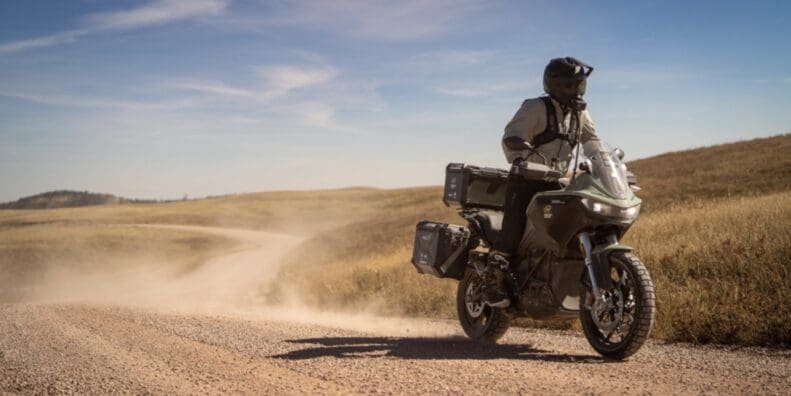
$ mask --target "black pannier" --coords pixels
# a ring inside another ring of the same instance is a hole
[[[497,209],[502,209],[505,201],[508,171],[492,168],[481,167],[456,163],[452,163],[447,166],[443,201],[447,206],[456,208],[479,207]]]
[[[462,279],[467,262],[468,254],[467,243],[471,232],[465,227],[457,225],[452,225],[427,221],[423,221],[417,224],[413,251],[412,262],[419,273],[432,275],[442,278]]]

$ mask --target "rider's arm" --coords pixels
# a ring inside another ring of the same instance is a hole
[[[585,110],[581,112],[581,116],[582,132],[581,141],[583,144],[589,141],[594,140],[600,140],[596,132],[596,128],[594,123],[592,120],[588,111]]]
[[[528,99],[523,102],[521,106],[512,119],[505,127],[503,139],[510,137],[519,137],[529,142],[539,133],[545,128],[546,121],[545,110],[543,106],[543,102],[539,99]],[[519,151],[510,150],[503,142],[502,147],[507,160],[510,164],[516,159],[526,154]]]

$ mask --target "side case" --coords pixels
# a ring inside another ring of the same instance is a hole
[[[443,201],[447,206],[451,207],[460,208],[466,200],[466,192],[467,182],[464,170],[464,164],[458,163],[449,163],[446,168],[446,176],[444,188]]]
[[[505,199],[507,186],[508,172],[501,169],[481,167],[456,163],[452,163],[446,166],[446,175],[443,201],[447,206],[457,208],[465,208],[469,207],[478,208],[502,209]]]
[[[412,263],[418,272],[422,274],[429,274],[441,278],[462,279],[468,258],[468,243],[470,232],[466,227],[426,221],[417,224],[412,259]]]

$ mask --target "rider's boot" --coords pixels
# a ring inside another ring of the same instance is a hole
[[[507,308],[510,304],[510,300],[505,288],[505,277],[509,264],[509,255],[496,251],[492,251],[489,255],[486,270],[483,277],[484,284],[483,293],[484,300],[487,305],[496,308]]]

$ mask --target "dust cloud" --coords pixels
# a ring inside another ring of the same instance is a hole
[[[175,276],[168,269],[168,264],[127,258],[125,264],[112,266],[121,270],[90,272],[54,269],[45,274],[27,294],[26,303],[60,304],[66,303],[125,306],[167,313],[219,315],[245,319],[277,320],[396,336],[436,336],[449,334],[448,325],[403,318],[385,318],[376,316],[374,312],[338,312],[320,311],[303,304],[296,292],[280,297],[281,303],[273,304],[266,299],[271,284],[276,278],[285,255],[299,246],[305,238],[269,232],[230,228],[168,225],[132,225],[128,227],[151,227],[205,233],[234,239],[240,243],[235,250],[210,259],[194,270]],[[287,292],[289,287],[279,287]]]

